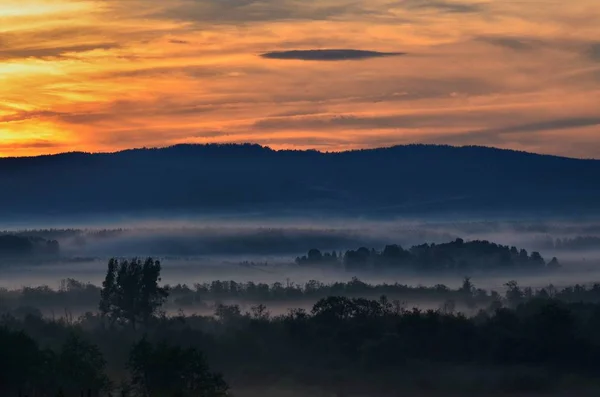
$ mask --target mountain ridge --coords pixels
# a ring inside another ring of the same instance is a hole
[[[570,158],[478,146],[457,147],[444,145],[408,145],[337,152],[321,152],[313,150],[276,150],[256,144],[178,145],[165,148],[146,148],[95,154],[76,152],[50,156],[0,159],[0,216],[33,216],[37,214],[128,213],[147,212],[204,214],[217,213],[275,212],[279,211],[334,215],[394,215],[465,212],[513,212],[544,211],[548,213],[600,213],[600,160]]]
[[[138,147],[112,151],[89,152],[87,151],[71,151],[52,154],[44,154],[29,156],[12,156],[0,157],[0,161],[5,160],[30,159],[50,158],[81,155],[90,156],[116,155],[125,153],[163,151],[174,150],[183,148],[198,149],[202,150],[207,148],[224,149],[233,147],[246,148],[260,148],[266,151],[281,153],[316,153],[326,155],[332,155],[350,153],[379,151],[394,150],[405,148],[425,147],[432,148],[443,148],[460,150],[463,149],[478,149],[503,152],[524,154],[536,156],[588,161],[600,161],[600,159],[572,157],[560,155],[532,152],[521,150],[493,147],[494,146],[472,145],[423,144],[417,143],[386,146],[370,148],[351,149],[336,151],[324,151],[316,149],[274,149],[267,145],[263,145],[255,143],[211,143],[205,144],[185,143],[181,143],[167,146],[147,147]]]

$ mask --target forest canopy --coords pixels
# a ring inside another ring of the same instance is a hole
[[[58,255],[60,251],[60,246],[57,240],[48,240],[41,237],[33,236],[24,236],[9,234],[0,234],[0,257],[21,258],[30,258],[36,256],[43,256],[54,257]]]
[[[310,249],[306,255],[296,258],[296,263],[300,265],[329,265],[342,264],[346,270],[353,271],[385,269],[408,270],[429,272],[434,271],[494,271],[511,269],[536,270],[559,268],[560,264],[555,257],[547,263],[539,252],[535,251],[530,254],[525,250],[480,240],[466,242],[460,238],[451,242],[442,244],[426,244],[416,245],[407,250],[398,245],[388,245],[381,251],[364,247],[338,254],[336,251],[323,253],[317,249]]]
[[[162,265],[153,258],[133,260],[110,259],[102,289],[71,280],[50,294],[94,297],[96,308],[77,318],[48,318],[35,311],[24,312],[5,307],[0,318],[0,391],[1,395],[72,396],[147,396],[223,397],[234,391],[257,386],[264,390],[286,383],[287,387],[307,387],[327,393],[350,395],[365,393],[375,396],[418,395],[423,392],[462,393],[565,391],[576,379],[578,387],[599,391],[600,384],[594,374],[599,370],[600,341],[596,332],[600,322],[600,285],[542,289],[522,288],[514,280],[505,284],[504,294],[477,288],[467,276],[459,289],[442,286],[412,287],[395,284],[370,285],[355,278],[347,283],[324,284],[314,280],[302,286],[215,281],[193,287],[160,285]],[[201,315],[167,314],[160,309],[168,297],[183,297],[187,294],[215,299],[213,314]],[[424,310],[405,306],[401,299],[411,294],[430,295],[446,301],[439,309]],[[291,308],[284,314],[271,313],[268,303],[287,298],[313,300],[310,309]],[[231,302],[245,298],[255,301],[248,311]]]

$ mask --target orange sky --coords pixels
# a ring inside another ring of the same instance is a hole
[[[16,156],[77,150],[108,151],[134,147],[161,146],[185,142],[256,142],[278,148],[310,148],[334,150],[418,142],[486,145],[562,155],[600,158],[600,1],[594,0],[72,0],[0,0],[0,156]],[[268,59],[259,55],[271,51],[308,50],[335,48],[407,53],[403,55],[356,60],[320,61]]]

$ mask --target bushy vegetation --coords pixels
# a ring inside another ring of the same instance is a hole
[[[40,237],[32,236],[22,236],[10,234],[0,234],[0,258],[30,258],[34,256],[39,256],[56,257],[60,251],[60,247],[58,241],[54,240],[48,240]]]
[[[60,328],[63,333],[61,346],[56,349],[40,348],[37,342],[21,330],[19,324],[14,322],[11,318],[5,317],[0,332],[0,393],[4,396],[15,396],[29,393],[33,395],[44,396],[60,396],[70,395],[74,396],[85,390],[96,396],[101,392],[109,390],[109,380],[105,373],[105,361],[97,346],[92,344],[74,329]]]
[[[0,391],[3,396],[18,396],[29,395],[47,397],[61,397],[85,395],[89,397],[112,395],[116,387],[107,374],[110,369],[97,345],[90,342],[91,336],[86,334],[80,326],[62,322],[54,323],[43,323],[43,320],[29,317],[21,324],[8,317],[4,317],[0,329]],[[189,397],[196,396],[217,397],[227,395],[228,387],[220,375],[210,371],[203,354],[194,348],[183,348],[171,345],[164,341],[153,344],[143,338],[130,346],[120,345],[113,347],[130,351],[126,365],[128,378],[119,385],[118,390],[121,396],[138,396],[142,397],[157,396]],[[54,333],[49,339],[54,343],[65,340],[59,348],[42,348],[37,341],[22,330],[32,326],[36,328],[31,332],[37,334],[43,329],[53,329]]]
[[[183,287],[159,287],[161,264],[153,259],[135,261],[110,260],[104,285],[96,295],[99,312],[90,312],[78,318],[44,318],[33,312],[5,311],[0,320],[0,394],[8,396],[26,393],[38,396],[77,396],[81,393],[97,396],[119,393],[125,396],[195,396],[218,397],[228,395],[230,383],[237,390],[249,386],[269,386],[286,383],[346,394],[399,395],[416,390],[483,393],[491,391],[536,391],[569,389],[574,378],[579,388],[600,390],[595,377],[600,365],[596,358],[600,351],[600,285],[571,287],[560,290],[550,287],[534,291],[509,281],[504,295],[478,290],[467,277],[456,291],[440,286],[432,288],[414,288],[386,285],[372,286],[355,279],[350,282],[326,285],[314,281],[302,287],[269,285],[256,296],[277,299],[284,290],[297,291],[317,299],[310,310],[290,309],[286,314],[273,315],[265,303],[257,303],[246,313],[236,304],[216,304],[213,315],[167,316],[159,310],[165,298]],[[398,291],[440,294],[452,298],[438,310],[412,309],[385,295],[372,298],[359,296],[391,292]],[[209,284],[206,292],[218,296],[240,296],[253,290],[246,284],[215,282]],[[457,311],[452,302],[481,306],[467,314]],[[67,288],[89,288],[70,281]]]
[[[451,242],[442,244],[427,244],[417,245],[407,250],[398,245],[388,245],[381,251],[364,247],[354,250],[347,251],[343,254],[334,251],[322,253],[319,249],[310,249],[307,255],[297,258],[295,262],[301,265],[342,265],[347,271],[360,271],[390,269],[425,272],[458,271],[462,272],[483,271],[499,271],[520,269],[538,271],[544,269],[554,269],[561,266],[555,257],[547,263],[539,252],[528,253],[525,249],[520,249],[479,240],[467,242],[461,239],[457,239]]]
[[[2,368],[9,368],[2,395],[19,390],[77,391],[90,389],[95,396],[107,389],[107,373],[113,374],[111,385],[141,396],[202,395],[213,396],[224,395],[227,389],[225,379],[240,387],[259,384],[267,387],[283,381],[338,391],[342,389],[369,390],[375,395],[383,393],[401,393],[406,390],[439,388],[450,392],[503,390],[510,391],[539,391],[559,387],[567,375],[576,376],[583,382],[592,382],[599,365],[596,359],[600,346],[596,330],[600,322],[600,307],[596,304],[568,304],[549,299],[528,300],[515,307],[484,311],[470,318],[455,312],[407,310],[396,306],[383,297],[377,300],[333,296],[318,301],[310,311],[292,310],[287,315],[271,316],[266,306],[258,305],[249,313],[242,313],[237,306],[219,306],[214,316],[162,317],[137,330],[125,325],[109,327],[96,315],[89,314],[75,323],[45,320],[32,316],[19,320],[6,316],[2,319]],[[466,371],[461,378],[445,379],[441,373],[459,369]],[[224,373],[224,379],[208,369],[207,362]],[[41,348],[37,345],[61,345],[60,349]],[[193,394],[199,388],[206,388],[208,394]],[[86,341],[72,337],[79,332]],[[46,374],[55,374],[49,381]]]
[[[503,288],[505,293],[479,288],[467,277],[460,288],[451,288],[443,284],[428,286],[414,286],[398,283],[369,284],[355,277],[347,282],[324,283],[314,280],[301,284],[276,282],[272,284],[223,280],[194,284],[192,287],[185,284],[167,285],[159,290],[169,290],[169,295],[165,300],[164,308],[173,310],[200,307],[211,310],[221,302],[236,302],[244,306],[253,305],[261,303],[273,305],[284,304],[290,306],[301,303],[313,304],[317,300],[331,296],[375,299],[383,295],[402,305],[421,302],[441,306],[467,308],[471,310],[486,308],[490,305],[514,306],[522,301],[535,298],[554,299],[567,303],[581,302],[592,303],[600,303],[600,283],[589,285],[578,284],[562,288],[551,285],[541,288],[520,287],[515,281],[508,281]],[[0,290],[0,310],[10,311],[21,316],[28,314],[40,314],[40,309],[47,313],[53,313],[52,317],[61,317],[64,308],[88,310],[97,306],[100,299],[103,303],[100,310],[110,322],[126,322],[125,315],[132,319],[132,314],[126,314],[120,309],[106,305],[107,301],[103,299],[101,287],[71,279],[65,279],[57,291],[46,286],[28,287],[17,290]],[[157,306],[152,304],[152,314],[160,313]],[[137,316],[135,322],[144,322],[144,316]],[[117,299],[118,295],[112,295],[110,300]]]

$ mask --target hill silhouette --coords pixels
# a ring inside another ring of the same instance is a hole
[[[394,215],[464,213],[505,213],[590,214],[600,212],[600,161],[575,159],[482,147],[457,147],[433,145],[412,145],[334,153],[311,151],[276,150],[253,144],[235,145],[180,145],[158,149],[136,149],[113,153],[70,153],[48,156],[0,159],[0,216],[19,217],[54,214],[63,215],[122,213],[129,215],[154,212],[203,215],[214,213],[302,213],[338,215]]]

